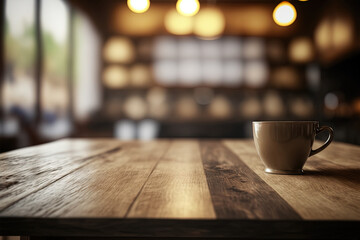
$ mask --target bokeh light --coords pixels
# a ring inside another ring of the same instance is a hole
[[[271,80],[272,86],[279,88],[293,89],[297,89],[301,87],[301,81],[298,70],[297,69],[291,66],[280,66],[282,67],[278,67],[273,70],[271,76]]]
[[[266,84],[266,80],[268,79],[269,72],[268,74],[268,68],[264,61],[257,60],[255,61],[250,61],[245,63],[244,66],[244,79],[247,86],[252,87],[262,87]]]
[[[198,116],[200,112],[199,108],[197,104],[191,96],[183,95],[177,101],[175,107],[176,115],[184,119],[189,119],[194,118]]]
[[[353,28],[353,24],[352,19],[348,16],[340,16],[335,19],[333,23],[332,40],[333,46],[338,49],[341,49],[346,48],[350,46],[354,38]]]
[[[262,113],[262,106],[260,101],[258,97],[254,96],[249,96],[241,103],[239,107],[240,111],[240,116],[245,118],[248,119],[254,119],[259,117]]]
[[[132,119],[139,120],[137,119],[142,119],[146,116],[147,112],[147,105],[145,101],[142,97],[135,95],[131,96],[129,96],[125,101],[123,106],[123,110],[126,115]]]
[[[198,0],[178,0],[176,6],[177,12],[184,16],[193,16],[198,13],[200,8],[200,4]]]
[[[215,118],[220,119],[225,119],[230,117],[232,113],[232,106],[230,101],[225,96],[219,95],[215,97],[211,102],[208,109],[210,115]]]
[[[222,34],[225,28],[225,20],[224,15],[220,9],[211,7],[207,7],[209,8],[204,8],[197,14],[195,18],[194,29],[193,31],[195,35],[206,38],[212,38],[217,37]]]
[[[252,38],[248,38],[243,41],[243,57],[247,59],[256,59],[263,58],[265,55],[265,44],[263,39],[254,37],[250,37]]]
[[[175,9],[169,10],[165,16],[164,23],[166,30],[170,33],[177,35],[184,35],[191,34],[193,29],[193,18],[181,15]]]
[[[113,89],[125,87],[128,84],[129,74],[127,69],[123,67],[119,66],[110,66],[106,68],[105,69],[103,73],[103,81],[106,87],[111,88],[115,88]]]
[[[129,63],[133,61],[135,57],[135,51],[134,47],[132,43],[128,38],[120,37],[113,37],[108,40],[105,45],[103,51],[103,55],[105,60],[109,62],[120,63]]]
[[[135,13],[143,13],[147,11],[149,9],[150,5],[150,1],[148,0],[128,0],[127,3],[128,6],[131,11]]]
[[[324,101],[325,107],[331,110],[335,110],[338,107],[339,103],[339,99],[337,95],[333,93],[330,92],[325,95]]]
[[[265,113],[266,115],[272,118],[277,118],[283,116],[285,113],[285,106],[280,94],[274,91],[269,91],[265,96],[263,100],[263,104]]]
[[[290,25],[296,20],[297,14],[295,7],[290,3],[286,1],[284,1],[275,7],[275,8],[273,12],[273,18],[276,24],[277,24],[280,26],[288,26]]]
[[[148,103],[148,111],[150,116],[157,119],[161,119],[167,116],[169,112],[170,108],[169,107],[167,93],[165,89],[164,88],[156,87],[152,87],[148,92],[146,96],[146,99]]]
[[[311,100],[311,99],[303,97],[296,97],[290,101],[290,111],[296,116],[304,119],[312,116],[312,115],[314,111],[314,106]]]
[[[289,49],[289,56],[292,61],[301,63],[310,62],[314,57],[314,50],[313,46],[312,41],[310,38],[302,37],[294,39],[290,42]]]
[[[134,86],[138,87],[147,86],[150,84],[150,80],[151,72],[148,66],[144,64],[137,64],[130,68],[129,72],[131,81],[131,85]]]

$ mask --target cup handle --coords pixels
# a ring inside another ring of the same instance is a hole
[[[320,132],[327,131],[329,132],[329,135],[325,143],[320,147],[314,150],[311,149],[311,151],[309,155],[309,157],[318,153],[325,149],[328,145],[332,142],[334,133],[332,128],[327,126],[324,126],[317,129],[316,130],[316,135],[320,133]]]

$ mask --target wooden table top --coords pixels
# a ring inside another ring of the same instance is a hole
[[[264,173],[264,168],[257,154],[252,140],[161,140],[146,142],[127,142],[109,139],[66,139],[51,143],[22,149],[6,153],[0,155],[0,235],[75,236],[157,237],[268,238],[342,238],[360,237],[360,147],[342,143],[333,143],[325,150],[319,154],[309,158],[304,168],[305,175],[273,175]]]

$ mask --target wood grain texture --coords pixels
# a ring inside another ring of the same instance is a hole
[[[360,159],[358,159],[358,164],[353,164],[349,167],[350,163],[357,160],[353,155],[351,160],[347,159],[346,155],[356,154],[358,149],[354,152],[344,152],[343,158],[334,158],[330,161],[322,152],[309,159],[305,165],[305,175],[274,175],[265,173],[263,165],[257,154],[252,140],[238,141],[232,141],[231,140],[223,142],[227,146],[238,156],[262,179],[270,186],[298,212],[302,218],[312,220],[360,220]],[[334,148],[330,148],[323,151],[329,154],[334,154],[340,150],[336,147]]]
[[[232,152],[217,141],[201,142],[201,150],[204,167],[214,206],[218,218],[223,219],[241,218],[244,219],[300,219],[299,215],[270,187],[248,167]]]
[[[185,218],[189,219],[196,218],[205,218],[214,219],[215,215],[201,159],[198,142],[193,140],[179,140],[172,143],[169,149],[159,162],[130,211],[128,217],[135,218]]]
[[[38,217],[124,217],[133,201],[156,165],[160,158],[167,148],[169,142],[165,141],[157,141],[159,142],[133,143],[129,143],[123,146],[121,150],[114,152],[110,155],[98,156],[96,160],[85,166],[55,182],[48,187],[40,190],[33,194],[19,201],[0,212],[0,216],[6,216],[19,217],[23,216]]]
[[[112,140],[76,140],[63,140],[39,146],[31,147],[6,153],[0,155],[0,211],[17,201],[47,186],[70,173],[92,161],[93,157],[113,150],[119,148],[121,144]]]
[[[343,144],[332,143],[328,149],[309,159],[305,166],[305,175],[297,176],[265,174],[263,166],[257,154],[252,140],[199,141],[195,140],[161,140],[146,142],[125,142],[104,139],[100,140],[65,140],[32,148],[25,149],[0,155],[0,235],[29,235],[47,237],[60,236],[64,237],[181,238],[278,239],[360,239],[360,196],[359,165],[360,147]]]

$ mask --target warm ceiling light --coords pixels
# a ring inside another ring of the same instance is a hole
[[[147,11],[149,9],[150,5],[150,1],[148,0],[128,0],[127,3],[128,6],[130,10],[136,13],[143,13]]]
[[[273,18],[276,24],[280,25],[281,26],[288,26],[290,25],[296,20],[297,14],[295,7],[290,3],[286,1],[284,1],[277,5],[273,12]]]
[[[177,11],[181,14],[185,16],[193,16],[198,13],[198,12],[200,8],[200,4],[198,0],[178,0],[176,6]]]
[[[179,14],[174,8],[173,10],[171,10],[166,14],[164,23],[167,31],[173,34],[180,35],[184,35],[191,34],[193,29],[193,18],[184,16]]]
[[[195,35],[206,38],[212,38],[217,37],[221,35],[225,28],[225,20],[224,15],[220,9],[210,7],[208,8],[202,9],[202,11],[195,17],[194,28],[193,32],[194,30]]]

